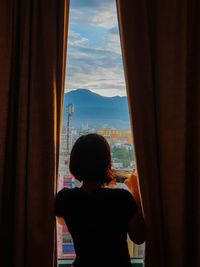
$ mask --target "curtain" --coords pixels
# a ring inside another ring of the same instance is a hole
[[[8,0],[1,1],[0,16],[0,136],[0,257],[2,266],[23,267],[34,267],[53,266],[54,256],[54,199],[56,175],[58,167],[58,151],[63,92],[64,88],[65,62],[69,1],[65,0],[58,1],[54,0]]]
[[[146,267],[169,267],[200,266],[200,137],[200,21],[200,2],[196,0],[151,1],[145,0],[117,0],[117,7],[121,41],[130,112],[134,136],[134,141],[139,180],[147,227],[146,258],[145,257]]]

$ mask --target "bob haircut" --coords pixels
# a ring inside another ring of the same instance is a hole
[[[73,147],[71,152],[70,159],[69,168],[71,173],[77,180],[82,181],[95,181],[99,182],[103,185],[104,183],[108,183],[112,180],[113,174],[112,176],[111,163],[111,153],[109,144],[103,136],[96,134],[88,134],[82,136],[78,138]]]

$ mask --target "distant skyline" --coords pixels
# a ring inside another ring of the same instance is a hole
[[[113,96],[117,95],[122,96],[126,95],[124,76],[119,35],[115,0],[71,0],[70,3],[69,31],[67,53],[67,71],[66,75],[65,92],[79,88],[85,88],[104,96]]]

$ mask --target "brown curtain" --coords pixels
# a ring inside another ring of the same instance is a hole
[[[169,267],[200,266],[200,125],[200,0],[174,0],[170,1],[148,0],[117,0],[117,5],[124,64],[131,117],[133,129],[139,179],[147,227],[146,258],[146,267]]]
[[[43,267],[53,266],[54,256],[54,203],[55,181],[58,163],[58,150],[61,112],[64,86],[66,41],[69,0],[6,0],[1,2],[0,13],[0,256],[1,266],[24,267]]]

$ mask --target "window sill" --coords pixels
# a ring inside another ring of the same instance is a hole
[[[58,259],[58,267],[70,267],[74,260],[72,259]],[[143,258],[132,258],[131,261],[132,266],[135,267],[142,267],[144,266],[144,262]]]

